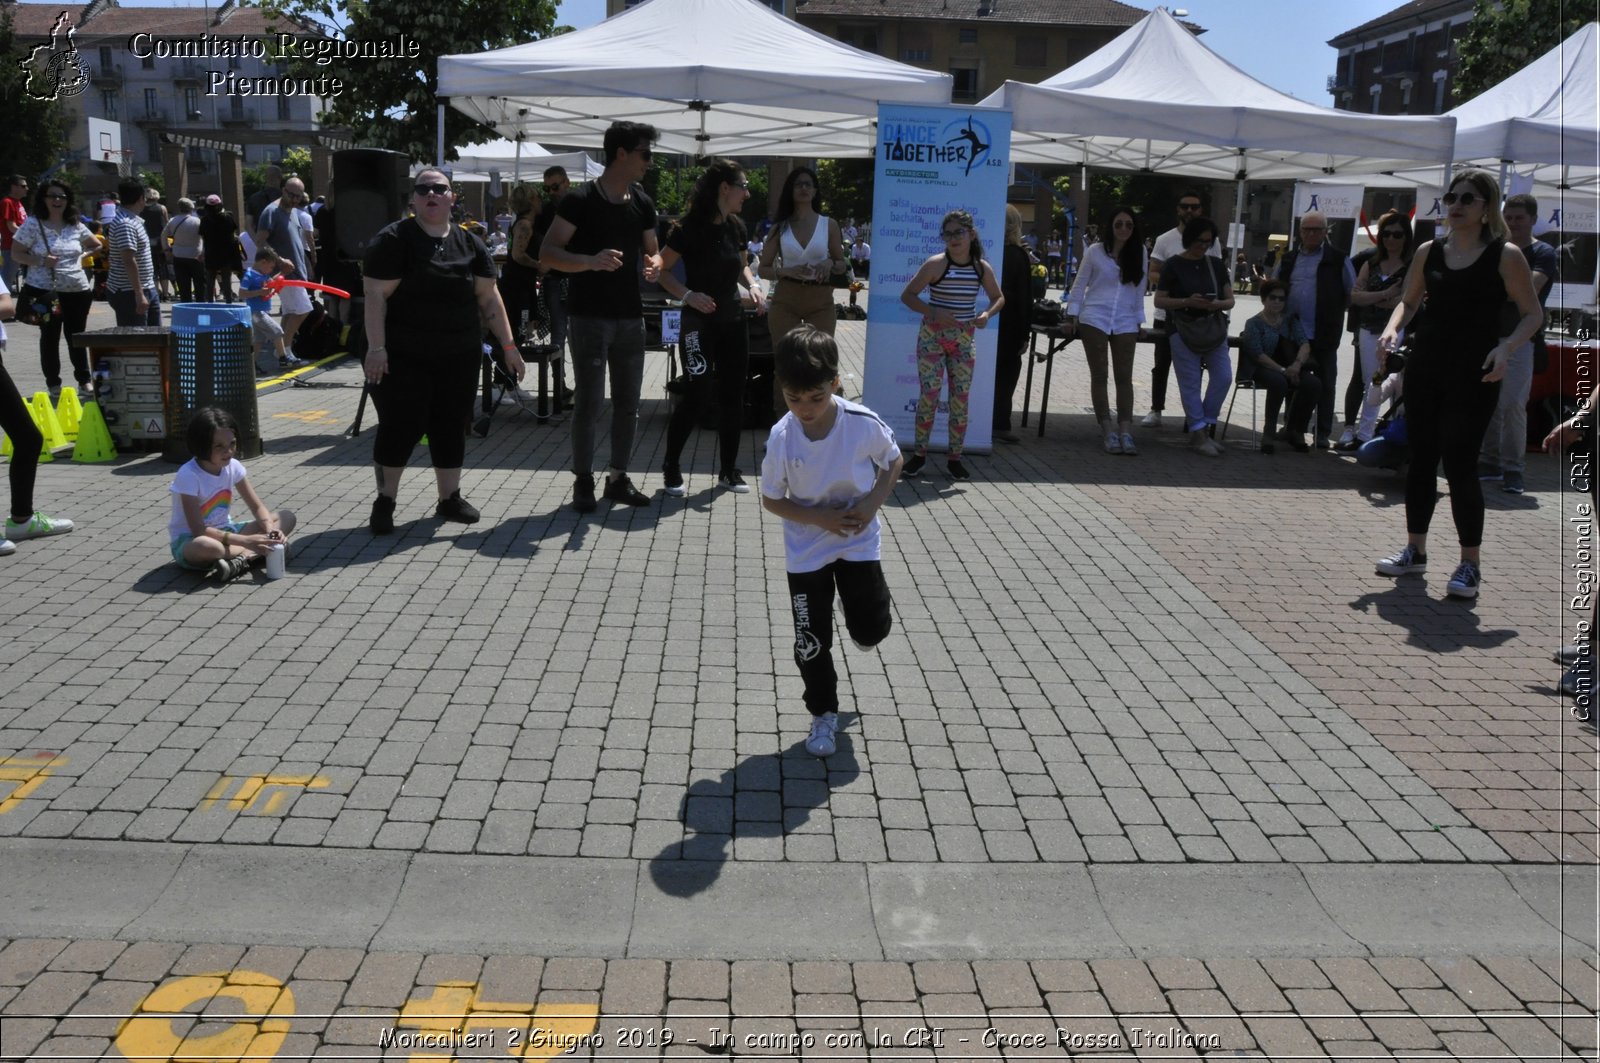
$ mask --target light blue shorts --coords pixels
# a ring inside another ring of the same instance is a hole
[[[203,571],[202,567],[189,563],[183,556],[183,550],[187,543],[195,538],[192,534],[182,533],[172,541],[170,548],[175,562],[182,568],[195,571]],[[236,534],[242,532],[249,522],[229,521],[219,528]]]

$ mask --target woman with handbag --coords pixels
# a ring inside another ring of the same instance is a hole
[[[1403,292],[1405,278],[1412,251],[1412,231],[1407,215],[1391,209],[1378,221],[1379,247],[1376,253],[1362,265],[1350,297],[1359,314],[1358,345],[1361,379],[1367,383],[1358,425],[1347,428],[1334,449],[1343,451],[1356,449],[1374,437],[1381,401],[1377,385],[1372,382],[1378,371],[1378,340]]]
[[[1294,393],[1290,403],[1287,440],[1296,452],[1309,453],[1305,432],[1320,391],[1320,382],[1306,367],[1310,357],[1310,346],[1298,318],[1285,314],[1288,285],[1281,280],[1272,279],[1262,282],[1260,294],[1263,310],[1247,321],[1241,336],[1240,377],[1266,392],[1265,425],[1260,446],[1262,453],[1273,454],[1280,410],[1291,389]]]
[[[826,216],[816,172],[804,166],[793,169],[782,187],[773,224],[761,251],[758,273],[761,278],[776,281],[769,305],[769,325],[774,343],[804,322],[832,336],[837,328],[832,276],[849,268],[839,222]],[[788,408],[774,379],[773,395],[775,411],[782,415]]]
[[[1168,310],[1173,364],[1192,445],[1204,456],[1219,456],[1224,450],[1211,437],[1233,379],[1228,357],[1228,321],[1226,313],[1234,304],[1232,289],[1221,263],[1206,254],[1217,235],[1216,223],[1202,216],[1186,222],[1182,235],[1184,251],[1165,260],[1154,299],[1156,308]],[[1209,378],[1203,396],[1201,390],[1202,372]]]
[[[19,316],[38,326],[41,367],[53,402],[62,388],[60,346],[63,329],[69,337],[84,331],[93,301],[93,286],[82,266],[83,255],[99,251],[103,242],[81,223],[71,188],[58,179],[42,181],[37,191],[33,213],[17,231],[13,248],[19,263],[27,267],[20,296]],[[69,354],[78,390],[86,400],[90,395],[91,379],[87,349],[70,345]]]

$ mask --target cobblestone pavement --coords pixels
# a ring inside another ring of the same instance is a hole
[[[1473,606],[1443,599],[1450,526],[1442,505],[1429,577],[1396,582],[1372,575],[1371,560],[1400,541],[1401,481],[1328,453],[1259,455],[1241,405],[1223,459],[1192,456],[1172,428],[1141,432],[1138,458],[1104,455],[1086,407],[1087,375],[1076,345],[1057,361],[1047,433],[973,459],[975,480],[904,483],[885,510],[885,569],[895,600],[895,633],[874,653],[839,647],[846,725],[839,754],[824,763],[807,756],[777,527],[754,498],[716,491],[709,433],[690,443],[687,499],[660,496],[665,356],[650,357],[635,478],[655,499],[648,508],[572,514],[565,428],[501,410],[487,439],[469,443],[464,493],[485,515],[469,530],[432,519],[432,479],[419,463],[402,485],[396,537],[368,535],[370,432],[350,441],[359,376],[340,365],[259,399],[268,454],[248,462],[258,492],[301,516],[288,579],[209,587],[168,564],[164,532],[172,467],[155,455],[41,468],[37,504],[81,528],[0,560],[11,619],[0,647],[0,840],[242,846],[287,860],[317,852],[568,859],[576,869],[638,864],[692,894],[706,865],[779,869],[1033,867],[1044,873],[1214,865],[1246,875],[1327,865],[1445,874],[1596,861],[1595,730],[1567,716],[1547,655],[1569,635],[1570,499],[1555,460],[1529,461],[1527,496],[1489,495],[1484,594]],[[1189,1055],[1594,1056],[1593,918],[1576,961],[1558,933],[1470,955],[1485,928],[1462,919],[1460,948],[1346,956],[1160,958],[1163,954],[1044,961],[1020,942],[982,962],[899,962],[882,949],[840,953],[841,963],[790,962],[805,951],[727,965],[564,946],[565,960],[536,945],[457,956],[312,949],[318,939],[228,946],[143,940],[126,925],[29,931],[24,910],[0,928],[0,1015],[130,1010],[159,985],[212,972],[252,986],[245,1007],[265,1014],[287,983],[296,1013],[279,1055],[332,1054],[370,1041],[408,1000],[454,1013],[571,1004],[675,1018],[703,1005],[745,1053],[739,1033],[886,1029],[912,1021],[953,1031],[1014,1022],[1018,1029],[1216,1031]],[[98,1055],[117,1033],[115,1021],[6,1019],[0,1056]],[[7,366],[27,392],[41,387],[30,328],[12,325]],[[881,1056],[973,1058],[977,1049],[893,1044]],[[865,325],[840,325],[847,360],[859,381]],[[1140,348],[1138,412],[1148,405],[1148,349]],[[378,1019],[309,1020],[342,1009],[376,1009]],[[780,1038],[781,1054],[830,1054]]]

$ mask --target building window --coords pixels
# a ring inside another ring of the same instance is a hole
[[[967,45],[974,45],[978,43],[978,30],[974,27],[963,27],[958,30],[958,39],[960,44]]]
[[[156,114],[158,110],[158,101],[159,97],[158,90],[151,88],[146,88],[143,93],[144,101],[144,113],[148,116],[152,116]]]
[[[102,110],[106,120],[117,120],[117,93],[113,90],[103,90],[101,94],[102,98]]]
[[[155,58],[152,53],[141,58],[141,68],[145,70],[153,70],[155,67]]]
[[[950,72],[954,78],[952,90],[952,100],[964,102],[976,101],[978,97],[978,71],[976,67],[955,66],[951,68]]]
[[[102,46],[98,49],[100,68],[103,73],[108,74],[113,70],[113,51],[111,47],[107,46]]]
[[[1370,112],[1374,114],[1381,114],[1382,98],[1382,84],[1371,85],[1369,90],[1371,101]]]
[[[930,33],[926,29],[914,28],[907,28],[901,30],[901,60],[908,63],[927,63],[932,61],[932,42]]]
[[[191,120],[199,120],[201,116],[198,99],[198,89],[192,86],[184,89],[183,97],[185,114]]]
[[[837,32],[837,38],[840,42],[867,52],[879,54],[879,41],[877,29],[872,27],[841,27]]]
[[[147,137],[147,142],[148,156],[152,161],[159,162],[161,158],[161,151],[162,143],[160,134],[155,131],[150,131]]]
[[[1046,37],[1038,33],[1017,33],[1015,45],[1015,64],[1020,67],[1028,67],[1039,68],[1047,65]]]
[[[288,121],[292,119],[290,101],[290,97],[280,94],[277,98],[277,118],[281,121]]]

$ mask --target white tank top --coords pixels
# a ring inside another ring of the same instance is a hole
[[[829,219],[820,215],[810,241],[802,248],[795,236],[791,225],[785,225],[780,235],[779,241],[782,264],[786,267],[819,264],[829,261],[828,246]]]

